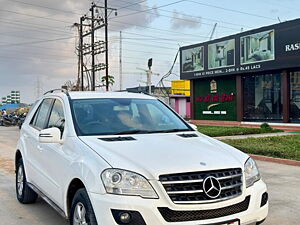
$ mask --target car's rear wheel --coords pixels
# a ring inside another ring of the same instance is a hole
[[[70,220],[70,225],[97,225],[97,221],[90,200],[86,191],[83,187],[76,192],[76,193],[73,199],[71,207]]]
[[[16,192],[17,198],[20,203],[27,204],[34,203],[37,199],[38,195],[29,187],[26,178],[26,176],[24,168],[23,160],[21,159],[19,159],[16,166]]]

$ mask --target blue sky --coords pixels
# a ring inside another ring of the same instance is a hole
[[[159,80],[170,68],[179,46],[207,41],[215,23],[218,23],[213,38],[217,38],[260,27],[299,17],[300,1],[294,0],[267,0],[261,1],[213,0],[207,1],[189,0],[180,2],[175,0],[166,0],[162,1],[154,0],[143,1],[135,0],[109,0],[110,7],[119,8],[118,16],[110,15],[110,74],[115,75],[116,83],[113,89],[119,89],[119,31],[123,32],[122,46],[123,76],[123,87],[141,86],[146,79],[144,72],[136,68],[146,68],[148,58],[153,58],[153,71],[162,75],[153,77],[153,84],[156,85]],[[1,7],[0,14],[0,97],[7,95],[12,90],[21,90],[21,101],[31,103],[41,92],[60,87],[66,80],[75,80],[77,72],[77,59],[74,50],[77,38],[75,37],[76,31],[71,28],[72,23],[77,22],[82,14],[86,13],[90,5],[90,1],[74,0],[61,1],[57,0],[50,1],[26,0],[0,0]],[[179,79],[179,66],[177,61],[174,70],[174,74],[167,79],[172,80]],[[56,41],[44,42],[42,41],[60,39]],[[165,7],[160,7],[168,4],[173,4]],[[103,33],[96,34],[101,37]],[[103,76],[103,72],[97,76]],[[167,80],[165,85],[169,85]]]

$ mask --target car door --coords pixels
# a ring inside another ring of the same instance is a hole
[[[64,145],[59,143],[40,143],[40,147],[42,150],[41,161],[43,165],[43,170],[46,171],[45,175],[48,185],[47,189],[45,194],[61,208],[63,208],[63,193],[62,186],[63,180],[65,177],[63,172],[68,171],[68,163],[66,155],[64,149],[63,150]],[[60,130],[63,138],[65,135],[64,125],[65,123],[65,115],[64,110],[63,103],[60,99],[55,99],[50,113],[49,114],[49,118],[47,122],[46,128],[58,127]]]
[[[42,150],[39,143],[39,134],[41,130],[45,128],[47,119],[49,115],[54,99],[46,98],[41,103],[35,113],[28,126],[24,130],[24,134],[23,134],[27,151],[25,152],[27,153],[25,158],[26,160],[26,166],[28,178],[28,182],[33,184],[41,190],[44,190],[47,186],[47,182],[45,178],[45,171],[42,164],[41,159]]]

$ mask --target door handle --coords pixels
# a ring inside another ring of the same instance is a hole
[[[42,152],[43,150],[44,149],[40,146],[37,146],[38,151]]]

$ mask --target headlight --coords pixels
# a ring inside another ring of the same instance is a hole
[[[255,161],[251,158],[249,158],[246,162],[244,166],[244,169],[246,181],[246,186],[247,188],[253,185],[256,181],[260,180],[260,174],[257,166]]]
[[[107,193],[114,194],[125,195],[129,195],[140,196],[144,198],[158,198],[157,194],[156,193],[148,181],[143,176],[136,173],[119,169],[106,169],[108,170],[103,171],[101,175],[102,180]]]

